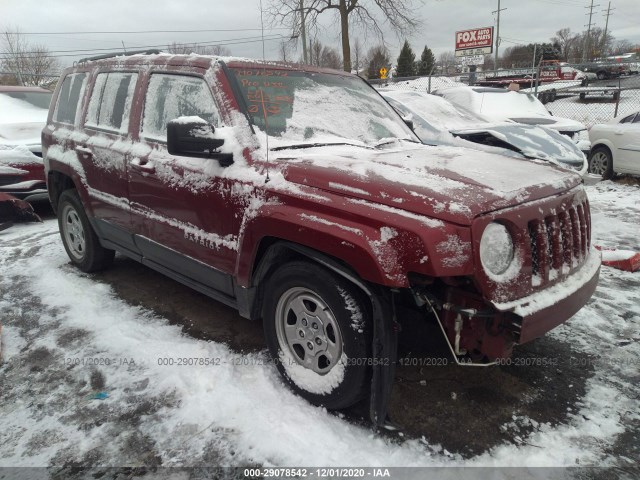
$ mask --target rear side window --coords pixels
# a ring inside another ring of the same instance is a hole
[[[57,122],[71,124],[75,124],[81,105],[81,100],[86,84],[86,73],[69,74],[64,80],[58,96],[56,108],[53,119]]]
[[[131,103],[137,80],[137,73],[117,72],[119,73],[101,73],[96,78],[87,114],[85,125],[88,126],[117,131],[121,133],[127,132],[129,124],[129,115],[131,108]]]
[[[142,125],[142,134],[146,137],[157,139],[166,140],[166,126],[169,121],[182,116],[198,116],[215,126],[219,126],[219,115],[209,87],[202,78],[189,76],[160,74],[153,74],[150,79],[145,101],[144,115]]]

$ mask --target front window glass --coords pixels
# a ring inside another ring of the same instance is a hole
[[[373,145],[384,139],[405,138],[416,141],[415,137],[398,115],[381,97],[360,78],[345,75],[256,68],[233,68],[252,123],[272,139],[269,147],[319,143],[351,143]]]
[[[143,136],[166,141],[167,123],[171,120],[184,116],[197,116],[215,126],[219,126],[219,115],[209,87],[202,78],[189,76],[162,74],[153,74],[150,79],[146,95],[142,130]]]

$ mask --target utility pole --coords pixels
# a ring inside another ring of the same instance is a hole
[[[492,12],[492,14],[497,13],[496,34],[496,38],[495,43],[496,41],[495,52],[495,65],[494,67],[497,71],[498,67],[499,47],[500,42],[500,38],[499,34],[500,30],[500,12],[508,8],[500,8],[501,0],[498,0],[498,6],[497,10]]]
[[[301,26],[301,38],[303,49],[303,60],[304,64],[308,64],[308,58],[306,40],[306,26],[304,6],[304,0],[300,0],[299,5],[300,3]]]
[[[607,45],[607,41],[608,25],[610,15],[612,14],[611,11],[616,9],[611,9],[611,1],[609,1],[607,10],[606,11],[606,19],[604,33],[603,35],[601,51],[604,53]]]
[[[590,37],[590,31],[593,24],[592,21],[593,9],[600,5],[594,5],[594,0],[591,0],[590,7],[584,7],[589,9],[589,22],[587,26],[588,28],[587,33],[584,44],[582,62],[586,62],[589,57]]]

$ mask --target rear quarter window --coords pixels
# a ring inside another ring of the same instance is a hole
[[[86,86],[87,74],[85,73],[69,74],[65,77],[58,96],[53,118],[55,122],[75,125],[76,120],[79,116],[79,111],[81,107],[81,100]]]

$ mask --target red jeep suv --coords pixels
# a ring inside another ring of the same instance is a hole
[[[424,146],[398,115],[362,78],[341,72],[289,65],[147,52],[142,54],[87,60],[64,71],[56,89],[42,140],[49,196],[58,217],[62,241],[71,261],[86,273],[107,267],[117,251],[237,309],[243,317],[262,321],[272,359],[289,386],[308,400],[335,410],[368,397],[373,422],[383,423],[394,374],[397,334],[407,308],[439,326],[457,363],[487,363],[509,356],[514,345],[534,339],[571,317],[586,303],[597,285],[601,257],[591,247],[589,204],[578,175],[551,165],[455,147]]]

